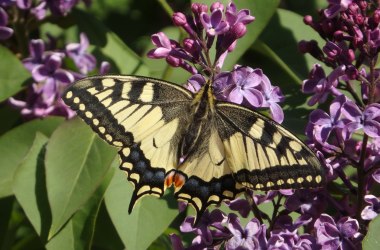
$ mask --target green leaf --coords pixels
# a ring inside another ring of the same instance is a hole
[[[28,153],[16,171],[13,184],[13,191],[19,203],[23,209],[27,217],[37,233],[39,234],[42,241],[46,241],[47,236],[51,223],[51,215],[50,208],[48,203],[47,196],[44,161],[46,149],[45,147],[48,140],[46,136],[38,132],[37,133],[34,142]]]
[[[46,178],[48,198],[52,213],[52,226],[51,226],[48,239],[54,236],[68,220],[93,194],[102,181],[110,166],[115,155],[115,150],[97,137],[95,134],[85,123],[78,119],[74,119],[64,123],[53,133],[47,146],[45,162],[46,166]]]
[[[92,248],[95,249],[111,250],[120,249],[125,249],[124,245],[121,240],[112,222],[105,205],[105,202],[102,202],[98,215],[96,222]]]
[[[54,130],[62,121],[64,119],[55,117],[51,117],[43,120],[36,120],[26,123],[15,128],[0,137],[0,155],[5,157],[0,157],[0,197],[8,196],[12,194],[12,187],[13,177],[16,170],[23,158],[27,153],[32,144],[35,137],[36,132],[38,131],[49,137]]]
[[[92,241],[93,236],[95,228],[95,223],[104,194],[114,174],[114,170],[118,164],[118,159],[111,164],[115,167],[109,168],[107,173],[102,183],[83,207],[81,207],[59,232],[56,236],[51,239],[45,247],[50,250],[60,249],[64,250],[77,249],[91,249]]]
[[[302,40],[316,40],[320,46],[326,42],[311,28],[304,24],[302,16],[290,11],[282,9],[278,9],[268,25],[271,29],[267,29],[261,34],[260,38],[269,48],[277,54],[275,57],[272,57],[273,60],[281,63],[278,58],[288,66],[301,80],[305,79],[314,63],[316,63],[316,59],[309,54],[305,55],[301,54],[298,50],[298,42]],[[302,83],[300,80],[298,84]],[[270,53],[268,56],[271,57]]]
[[[100,57],[104,60],[113,60],[115,66],[117,67],[118,71],[117,73],[124,74],[148,75],[148,69],[144,64],[141,58],[130,49],[116,34],[112,32],[93,16],[83,11],[76,10],[78,11],[74,11],[75,23],[78,24],[80,31],[86,33],[92,45],[96,46],[99,49],[98,58]],[[97,52],[95,50],[95,55]]]
[[[366,236],[363,241],[363,249],[366,250],[376,250],[380,249],[380,240],[379,236],[380,228],[380,216],[378,216],[375,218],[370,222],[368,231]]]
[[[105,195],[105,203],[110,216],[119,235],[127,249],[133,249],[137,250],[141,249],[145,249],[158,237],[162,234],[178,214],[177,202],[173,200],[167,200],[163,198],[159,199],[155,197],[145,197],[135,205],[134,209],[129,216],[127,211],[129,205],[129,201],[132,195],[132,186],[128,182],[123,171],[117,171]]]
[[[0,45],[0,59],[1,57],[0,64],[0,103],[20,91],[23,87],[25,83],[31,76],[29,72],[25,68],[19,59],[10,51],[6,48]]]

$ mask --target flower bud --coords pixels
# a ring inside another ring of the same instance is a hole
[[[193,13],[197,16],[199,16],[202,12],[206,12],[207,14],[208,9],[207,5],[199,3],[194,3],[191,5],[191,9]]]
[[[182,26],[186,24],[187,24],[187,20],[185,15],[184,14],[180,12],[177,12],[173,14],[172,18],[174,25],[178,26]]]
[[[166,57],[166,60],[168,64],[174,67],[179,67],[182,61],[182,59],[174,57],[170,55]]]
[[[246,27],[243,23],[239,22],[237,23],[231,28],[230,32],[232,32],[232,33],[236,39],[238,39],[245,35],[245,34],[247,31]]]
[[[212,13],[215,9],[219,9],[223,11],[224,10],[224,6],[221,2],[217,1],[219,2],[215,2],[211,5],[210,10]]]
[[[303,18],[303,22],[307,25],[312,26],[313,22],[313,20],[312,16],[308,15],[307,15]]]
[[[347,68],[345,72],[348,78],[351,80],[357,79],[359,75],[359,70],[358,72],[357,68],[352,65],[348,65],[350,66],[347,66]]]

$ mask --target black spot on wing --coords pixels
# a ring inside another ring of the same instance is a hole
[[[201,217],[201,216],[207,207],[212,204],[219,204],[223,200],[231,200],[235,198],[237,194],[243,192],[246,188],[238,189],[236,187],[236,182],[231,174],[223,176],[220,178],[214,178],[207,182],[196,176],[192,176],[188,179],[185,174],[179,171],[186,179],[184,184],[179,191],[175,192],[175,197],[178,199],[184,200],[192,205],[196,210],[197,214],[196,219],[196,223]],[[220,201],[210,200],[208,199],[213,196],[218,196]],[[230,196],[225,195],[229,192]],[[200,204],[196,202],[199,200]],[[183,193],[185,196],[182,196]],[[186,196],[187,194],[189,198]]]
[[[112,101],[113,104],[115,102],[121,100],[122,93],[123,87],[123,82],[119,80],[114,78],[113,80],[115,81],[115,85],[112,87],[112,91],[113,91],[111,95]]]
[[[130,92],[128,94],[129,99],[132,100],[137,100],[141,95],[144,87],[146,83],[142,81],[134,81],[130,84],[132,85]]]
[[[94,78],[90,80],[92,81],[91,82],[93,86],[94,86],[97,91],[101,91],[105,88],[104,87],[102,83],[103,78]]]
[[[130,214],[135,204],[139,199],[145,195],[151,195],[162,196],[164,192],[164,187],[165,175],[166,173],[164,168],[153,168],[150,163],[150,162],[145,156],[143,152],[140,148],[140,144],[134,144],[128,149],[130,150],[129,155],[125,155],[121,149],[119,152],[119,154],[121,161],[120,169],[126,172],[128,176],[128,180],[134,184],[135,187],[130,203],[130,205],[128,210]],[[126,163],[130,163],[131,167],[129,168],[123,165]]]

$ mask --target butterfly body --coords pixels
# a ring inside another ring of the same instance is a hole
[[[296,137],[278,124],[266,117],[247,108],[234,104],[215,100],[211,83],[206,84],[195,95],[186,89],[171,83],[151,78],[132,76],[114,76],[110,75],[85,78],[77,82],[64,93],[63,100],[108,143],[119,148],[120,168],[125,172],[135,188],[129,209],[130,213],[137,200],[146,195],[162,196],[166,188],[174,185],[176,198],[187,202],[193,206],[199,215],[211,204],[218,204],[223,200],[230,200],[246,189],[269,190],[285,188],[310,188],[322,186],[323,180],[323,171],[320,163],[312,151]]]

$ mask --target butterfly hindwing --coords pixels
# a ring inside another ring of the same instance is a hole
[[[260,190],[273,190],[293,188],[306,188],[319,187],[323,181],[323,170],[319,162],[311,150],[295,136],[278,124],[262,115],[241,106],[229,103],[218,103],[216,106],[218,116],[219,132],[224,144],[227,161],[233,172],[236,181],[249,188]]]
[[[169,83],[155,79],[130,76],[98,76],[86,78],[77,82],[64,93],[63,100],[97,133],[110,144],[120,148],[119,154],[121,161],[120,168],[125,171],[128,177],[135,187],[129,210],[131,211],[136,201],[143,196],[148,194],[162,196],[165,188],[164,183],[165,175],[178,165],[177,149],[184,129],[183,125],[188,123],[187,119],[190,112],[190,106],[193,95],[185,89]]]
[[[204,211],[210,204],[219,204],[223,200],[231,200],[244,190],[244,187],[235,181],[232,170],[226,160],[224,146],[215,127],[212,119],[204,121],[199,137],[202,138],[197,145],[194,145],[195,150],[188,155],[183,163],[179,165],[178,172],[186,177],[186,180],[181,188],[175,190],[175,194],[178,199],[188,202],[197,210],[197,220]]]

